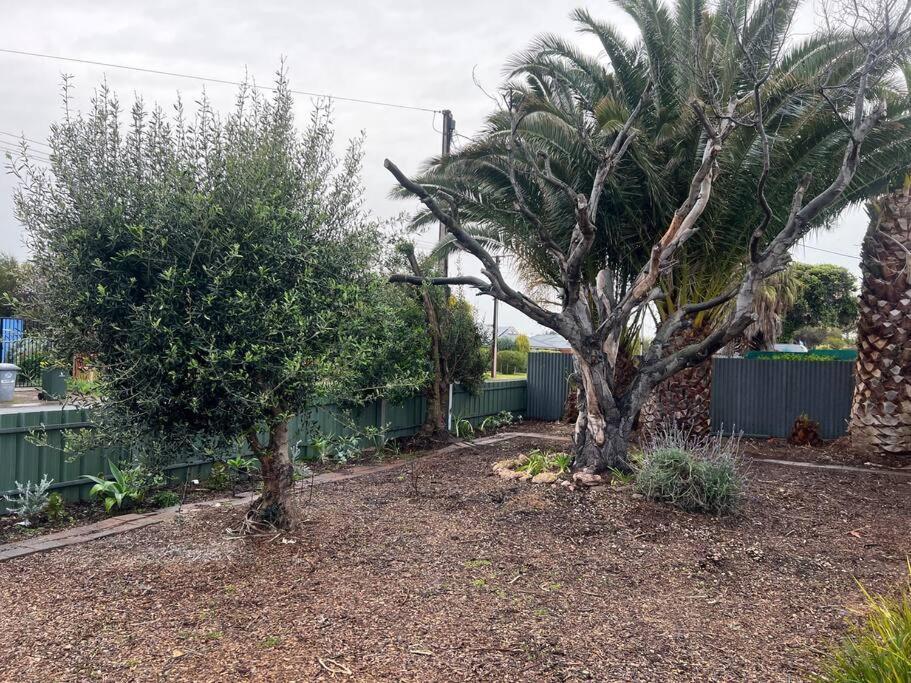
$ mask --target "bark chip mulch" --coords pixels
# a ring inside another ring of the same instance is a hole
[[[302,531],[294,536],[236,537],[243,509],[210,508],[125,534],[0,563],[0,681],[130,681],[795,681],[812,673],[829,645],[845,632],[846,609],[861,603],[855,577],[872,590],[889,590],[906,572],[911,486],[905,478],[767,466],[753,467],[742,514],[724,519],[691,515],[638,498],[627,488],[565,489],[504,480],[491,474],[491,463],[537,447],[564,448],[550,440],[525,437],[418,460],[414,465],[313,488]]]

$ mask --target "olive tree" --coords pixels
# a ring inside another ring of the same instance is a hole
[[[87,114],[73,112],[66,97],[63,119],[50,128],[51,164],[47,169],[21,158],[13,170],[21,180],[15,201],[43,286],[35,314],[47,323],[59,351],[90,355],[100,372],[104,398],[98,406],[99,423],[135,440],[178,449],[198,438],[231,447],[243,441],[260,462],[263,492],[250,510],[250,521],[293,528],[293,464],[289,455],[289,419],[306,405],[325,397],[370,398],[389,386],[422,385],[427,373],[406,354],[380,359],[390,342],[413,333],[397,330],[398,316],[382,313],[390,286],[379,271],[381,225],[364,209],[360,176],[362,139],[351,141],[343,158],[335,156],[330,107],[317,104],[303,133],[295,129],[291,98],[284,73],[279,73],[272,97],[265,97],[255,88],[241,87],[232,112],[221,117],[204,97],[191,116],[179,104],[172,118],[138,100],[125,118],[114,93],[100,87]]]

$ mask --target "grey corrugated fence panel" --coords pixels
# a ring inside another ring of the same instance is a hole
[[[853,363],[842,361],[813,362],[802,361],[753,360],[737,358],[714,358],[713,362],[711,422],[714,429],[736,430],[752,436],[773,437],[787,437],[790,433],[795,419],[803,414],[820,423],[821,437],[829,439],[844,435],[850,413],[854,385]]]
[[[62,451],[64,432],[60,425],[72,425],[71,429],[84,429],[91,421],[90,411],[76,409],[0,414],[0,493],[12,490],[16,482],[39,481],[45,473],[56,482],[52,485],[68,500],[87,499],[91,485],[80,479],[81,475],[107,473],[108,458],[117,459],[125,455],[122,449],[97,449],[76,457],[68,457]],[[422,423],[426,403],[424,397],[412,397],[399,404],[372,402],[351,412],[350,418],[333,406],[321,406],[291,420],[289,439],[292,444],[299,442],[303,457],[316,457],[311,441],[318,433],[329,434],[350,433],[349,419],[361,429],[370,426],[388,425],[387,437],[392,438],[404,437],[416,433]],[[524,415],[527,400],[525,380],[487,381],[480,395],[472,396],[458,384],[454,389],[454,414],[470,418],[474,422],[505,410]],[[168,467],[168,476],[179,480],[205,477],[211,466],[210,462],[197,459]],[[31,431],[43,428],[41,439],[47,443],[38,446],[30,436]]]
[[[528,419],[559,420],[563,415],[567,391],[567,376],[573,372],[573,357],[569,354],[540,352],[529,353],[528,365],[527,386],[528,403],[527,414]]]
[[[483,390],[478,395],[473,395],[466,389],[460,385],[455,385],[453,392],[452,410],[453,422],[462,419],[467,419],[476,427],[485,417],[505,411],[524,416],[527,408],[527,380],[494,380],[485,382]]]

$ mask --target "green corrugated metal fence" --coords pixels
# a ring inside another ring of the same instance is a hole
[[[0,492],[12,490],[16,482],[39,481],[45,473],[56,482],[52,485],[69,501],[87,497],[90,486],[80,479],[81,475],[107,473],[107,460],[125,456],[124,450],[117,448],[93,450],[74,458],[68,457],[62,450],[66,430],[85,429],[91,426],[90,411],[82,409],[52,409],[40,411],[22,411],[0,415]],[[350,434],[349,421],[353,421],[360,431],[369,426],[379,427],[388,424],[387,439],[409,436],[417,432],[423,420],[425,404],[424,397],[412,397],[399,404],[380,401],[367,404],[344,416],[333,406],[321,406],[291,420],[289,439],[292,444],[299,443],[303,457],[315,457],[316,453],[311,444],[315,434]],[[469,418],[475,425],[485,417],[505,410],[521,416],[526,412],[527,392],[525,380],[488,381],[476,397],[457,384],[453,389],[453,418]],[[194,460],[177,464],[169,468],[169,474],[177,479],[205,477],[211,464],[205,461]],[[33,431],[40,431],[42,444],[38,445],[28,435]]]
[[[568,354],[545,352],[534,352],[529,354],[528,365],[528,405],[527,416],[532,419],[539,419],[551,421],[560,420],[563,416],[568,389],[567,378],[573,371],[573,356]]]

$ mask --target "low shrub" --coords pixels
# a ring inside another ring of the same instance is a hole
[[[721,515],[731,513],[736,509],[741,497],[744,481],[739,454],[739,439],[732,437],[726,440],[721,436],[699,439],[673,427],[660,433],[642,454],[635,472],[635,486],[640,493],[651,500],[669,503],[686,511]]]
[[[853,626],[849,635],[825,663],[823,671],[815,680],[820,683],[903,683],[911,680],[911,564],[909,564],[909,575],[897,596],[893,597],[871,594],[861,586],[866,602],[860,623]]]
[[[151,500],[156,508],[163,508],[176,506],[181,503],[181,496],[174,491],[166,490],[157,492]]]
[[[210,473],[204,484],[206,488],[212,491],[225,491],[231,488],[233,484],[232,472],[227,464],[221,462],[217,462],[212,465]]]
[[[515,471],[526,473],[533,477],[543,472],[553,472],[561,475],[569,471],[572,464],[572,456],[568,453],[545,450],[534,449],[523,458],[523,462],[515,467]]]
[[[25,485],[15,482],[16,488],[13,496],[4,495],[3,499],[12,505],[6,508],[7,512],[21,518],[27,526],[37,517],[46,511],[49,501],[49,495],[48,490],[53,481],[44,475],[40,482],[33,484],[30,480]]]
[[[122,509],[141,504],[149,492],[163,485],[165,479],[160,475],[151,473],[145,468],[138,464],[122,469],[109,460],[109,466],[113,479],[109,480],[102,476],[82,475],[95,484],[90,491],[90,495],[98,497],[108,513],[114,508]]]
[[[495,415],[490,415],[484,418],[479,426],[479,431],[484,432],[492,431],[501,427],[510,425],[517,421],[517,419],[510,411],[501,411]]]
[[[62,497],[59,493],[51,493],[48,497],[47,503],[44,510],[44,516],[51,522],[57,522],[68,518],[65,507],[64,501]]]

